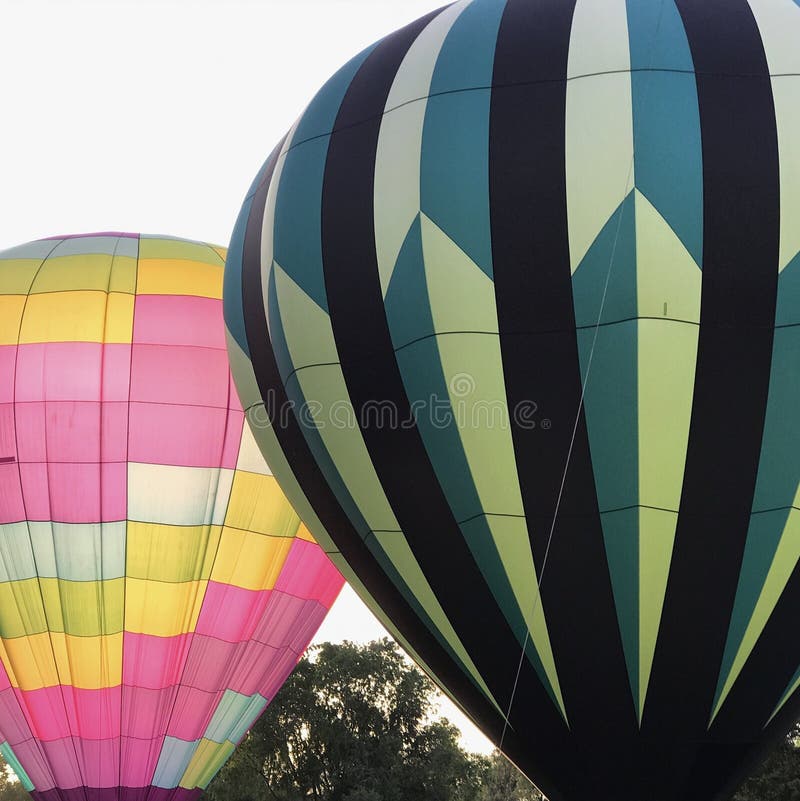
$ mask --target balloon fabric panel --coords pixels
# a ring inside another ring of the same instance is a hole
[[[724,798],[800,707],[800,647],[790,638],[800,599],[796,498],[800,475],[797,425],[798,225],[800,143],[800,11],[796,3],[743,0],[697,4],[681,0],[544,2],[463,0],[409,25],[356,57],[326,84],[259,172],[236,224],[226,267],[225,312],[232,371],[246,404],[278,424],[253,431],[295,508],[372,609],[418,661],[555,801],[605,792],[614,799]]]
[[[183,240],[123,234],[104,234],[37,241],[0,254],[0,302],[6,311],[0,339],[0,749],[34,797],[47,799],[188,798],[198,796],[290,673],[340,589],[342,579],[289,506],[253,442],[229,375],[221,316],[222,249]]]

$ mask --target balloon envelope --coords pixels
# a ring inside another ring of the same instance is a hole
[[[198,796],[291,671],[338,593],[343,580],[289,506],[254,443],[232,384],[225,349],[221,297],[224,250],[196,242],[128,234],[101,234],[39,240],[0,254],[0,751],[37,799],[190,799]]]
[[[276,426],[254,432],[289,496],[319,541],[325,540],[368,604],[509,756],[554,799],[680,799],[722,797],[798,713],[800,578],[796,492],[800,481],[800,255],[800,6],[788,0],[607,0],[473,0],[443,8],[376,43],[331,78],[266,163],[245,202],[228,257],[224,300],[234,376],[249,405],[262,402]]]

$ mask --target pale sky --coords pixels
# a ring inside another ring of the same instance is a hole
[[[0,249],[47,236],[114,230],[180,236],[226,246],[244,195],[265,157],[329,76],[356,53],[379,38],[440,5],[445,0],[50,0],[0,0],[2,111],[0,115]],[[387,633],[347,586],[317,636],[316,641],[369,641]],[[462,729],[464,747],[487,753],[491,744],[446,700],[441,711]]]

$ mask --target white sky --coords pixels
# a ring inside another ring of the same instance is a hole
[[[0,249],[45,236],[113,230],[180,236],[226,245],[245,193],[265,157],[319,88],[336,69],[373,41],[440,5],[446,0],[205,0],[0,0],[2,111],[0,115]],[[369,641],[387,633],[347,586],[318,634],[317,641]],[[487,753],[491,744],[446,700],[441,711],[462,729],[464,746]]]

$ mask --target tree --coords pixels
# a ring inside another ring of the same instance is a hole
[[[479,795],[485,765],[480,758],[465,753],[458,745],[458,730],[447,721],[430,721],[436,690],[430,681],[402,655],[397,646],[385,639],[362,646],[349,643],[320,645],[301,661],[275,699],[206,792],[210,801],[447,801],[474,801]]]
[[[745,781],[734,796],[732,801],[797,801],[800,797],[800,723],[796,723],[785,739],[766,759],[758,772]]]
[[[402,798],[418,798],[433,801],[475,801],[476,795],[482,785],[487,761],[477,756],[467,754],[458,746],[459,730],[447,720],[440,720],[430,724],[421,732],[409,756],[407,775],[410,780],[405,786]]]
[[[495,750],[489,759],[488,769],[485,774],[484,782],[479,801],[547,801],[542,793],[499,751]]]
[[[541,793],[497,750],[489,758],[465,753],[458,745],[459,732],[449,721],[432,719],[437,691],[431,682],[386,639],[363,646],[329,643],[311,649],[207,791],[209,801],[458,801],[547,801]],[[800,725],[796,726],[757,773],[745,782],[731,801],[800,801]],[[20,795],[4,795],[0,782],[0,801],[22,801],[26,796],[17,782],[12,789]]]
[[[16,778],[1,755],[0,756],[0,801],[30,801],[30,797],[21,784]]]

